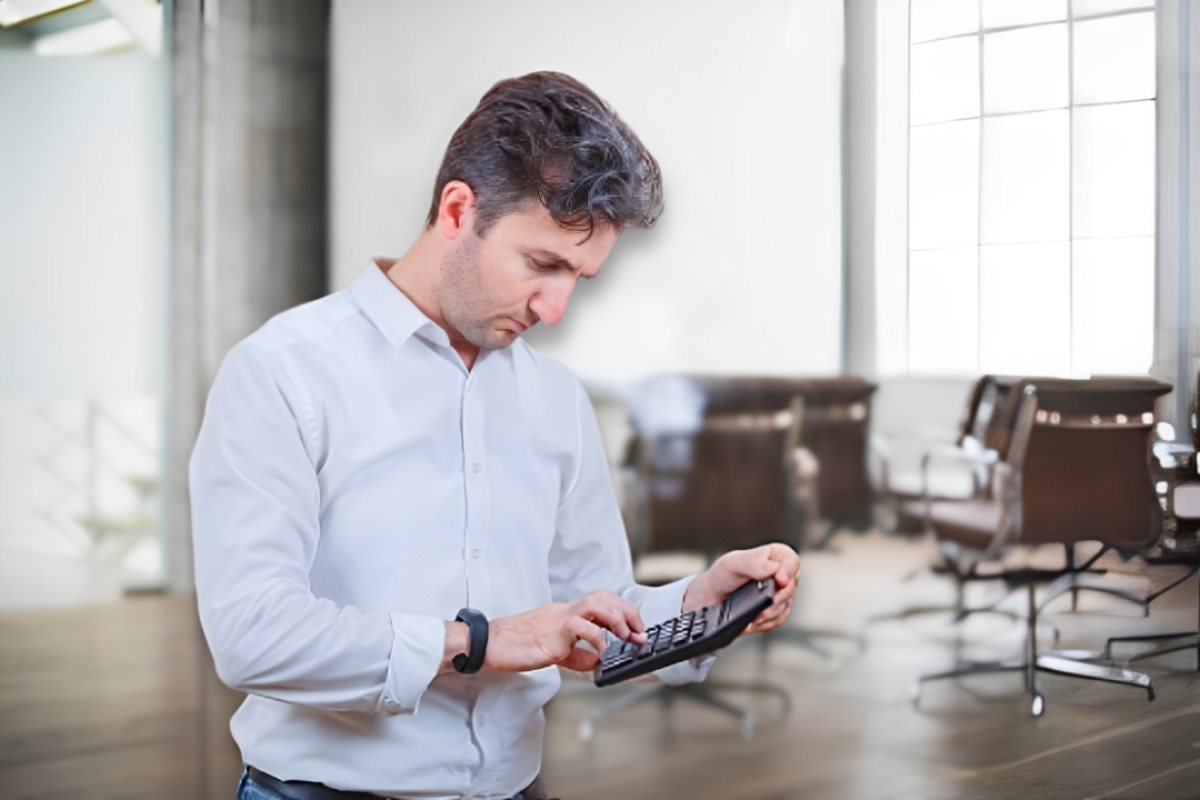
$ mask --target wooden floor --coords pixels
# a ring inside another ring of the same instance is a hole
[[[1134,664],[1152,675],[1159,698],[1151,704],[1141,690],[1052,676],[1039,678],[1048,703],[1044,717],[1032,719],[1019,675],[993,676],[931,684],[915,707],[908,692],[917,675],[949,667],[956,657],[1016,656],[1022,646],[1023,628],[1000,617],[976,618],[954,627],[943,616],[865,625],[868,616],[902,606],[951,598],[944,580],[926,575],[904,582],[904,574],[932,558],[928,542],[849,534],[835,541],[840,552],[805,556],[801,623],[865,633],[866,649],[833,642],[842,663],[835,665],[786,643],[774,643],[765,653],[751,640],[742,640],[721,657],[713,681],[764,680],[785,688],[792,700],[789,714],[777,698],[723,695],[756,711],[755,740],[743,742],[735,719],[682,699],[669,708],[646,702],[602,720],[589,744],[577,737],[578,724],[595,705],[618,697],[627,687],[598,690],[583,682],[570,682],[549,709],[544,773],[551,789],[565,800],[672,798],[788,800],[795,798],[1200,798],[1200,679],[1194,650]],[[232,798],[240,763],[225,726],[238,698],[213,679],[189,596],[133,599],[103,606],[0,613],[0,798]],[[1069,613],[1068,598],[1051,605],[1045,617],[1061,631],[1060,647],[1096,647],[1106,635],[1195,628],[1198,603],[1194,579],[1156,601],[1149,620],[1133,607],[1110,598],[1082,595],[1079,613]],[[1113,560],[1111,580],[1138,591],[1164,584],[1179,568],[1152,571]],[[972,587],[980,601],[994,596],[997,586]],[[1006,605],[1020,611],[1024,599],[1015,594]]]

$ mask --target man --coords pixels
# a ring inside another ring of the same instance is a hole
[[[750,627],[770,631],[789,615],[799,558],[783,544],[729,553],[701,575],[660,588],[637,586],[593,411],[579,382],[562,366],[525,345],[518,336],[536,323],[558,324],[579,278],[594,278],[625,225],[650,226],[660,210],[661,182],[654,159],[604,102],[577,81],[557,73],[536,73],[493,86],[452,138],[437,179],[427,227],[402,259],[376,259],[348,289],[278,315],[230,351],[214,383],[190,468],[200,617],[221,679],[249,695],[230,724],[247,766],[239,797],[538,798],[544,707],[560,686],[558,669],[591,670],[607,634],[642,643],[646,625],[718,601],[746,580],[774,578],[777,599]],[[660,670],[661,680],[677,682],[702,679],[712,658]]]

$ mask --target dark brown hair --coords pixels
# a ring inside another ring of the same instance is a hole
[[[476,233],[481,236],[501,217],[528,200],[536,198],[562,227],[591,233],[597,224],[609,224],[620,230],[627,226],[650,227],[662,211],[662,186],[659,165],[638,138],[594,92],[572,77],[557,72],[538,72],[500,82],[491,88],[452,136],[438,172],[428,218],[430,226],[436,221],[442,191],[450,180],[462,180],[476,195]]]

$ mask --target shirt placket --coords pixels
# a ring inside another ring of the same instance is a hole
[[[462,410],[463,463],[467,502],[467,521],[464,539],[464,557],[468,602],[471,607],[487,611],[491,606],[491,589],[488,568],[488,528],[491,515],[491,504],[489,471],[491,467],[485,448],[485,422],[483,394],[477,372],[472,372],[465,383]]]
[[[486,612],[491,608],[491,588],[488,567],[487,537],[491,511],[489,470],[490,466],[485,447],[485,404],[477,365],[476,370],[469,374],[464,386],[462,408],[463,478],[466,489],[467,510],[463,552],[467,585],[467,605]],[[473,742],[478,749],[479,758],[478,767],[470,782],[477,780],[487,761],[487,754],[490,749],[484,722],[477,710],[481,699],[478,694],[480,687],[476,684],[467,716]],[[467,797],[475,796],[468,790]]]

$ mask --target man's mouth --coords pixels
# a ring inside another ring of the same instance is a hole
[[[522,333],[527,330],[528,326],[513,318],[509,318],[515,327],[515,332],[518,334]]]

